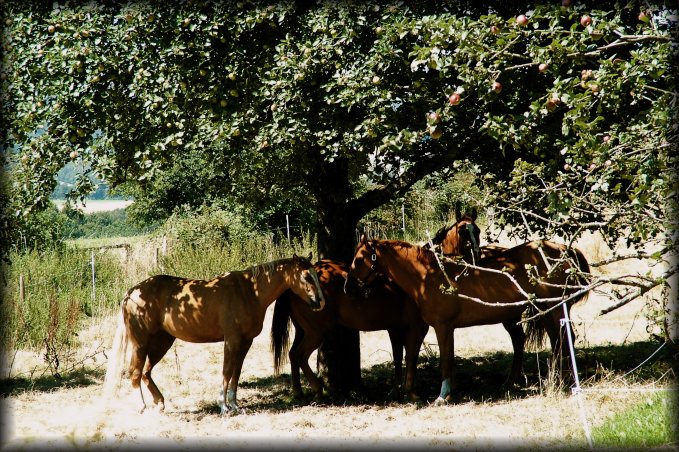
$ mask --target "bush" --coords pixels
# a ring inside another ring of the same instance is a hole
[[[158,231],[159,234],[165,235],[181,246],[187,245],[198,248],[209,248],[215,246],[222,246],[225,242],[243,239],[251,237],[255,234],[243,217],[231,210],[227,210],[217,205],[206,205],[193,209],[185,206],[175,211]]]
[[[64,208],[63,212],[67,219],[64,226],[64,239],[92,238],[117,237],[126,237],[144,234],[158,227],[158,225],[152,225],[145,227],[133,225],[129,220],[126,209],[116,209],[111,211],[97,212],[85,214],[76,209],[74,209],[67,203]]]

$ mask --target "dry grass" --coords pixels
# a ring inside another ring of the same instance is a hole
[[[528,353],[524,360],[529,378],[526,387],[508,392],[498,389],[510,367],[511,347],[508,335],[500,325],[467,328],[456,331],[456,368],[459,386],[457,403],[443,407],[394,401],[389,395],[391,352],[387,332],[361,333],[361,354],[365,391],[345,404],[292,403],[288,385],[289,373],[274,378],[269,342],[272,307],[268,311],[263,332],[256,338],[244,364],[238,396],[243,414],[221,418],[216,400],[221,382],[222,344],[201,345],[177,342],[153,373],[168,402],[164,414],[149,410],[139,415],[140,397],[125,381],[118,398],[106,406],[100,400],[105,358],[99,353],[85,363],[83,370],[64,376],[60,382],[50,378],[27,380],[15,378],[4,386],[2,430],[10,448],[44,446],[125,448],[132,447],[187,448],[191,447],[272,448],[293,446],[312,449],[365,447],[404,448],[498,448],[587,447],[576,397],[564,392],[546,392],[538,375],[544,376],[547,352]],[[595,315],[609,302],[604,296],[593,294],[586,303],[574,307],[572,315],[577,335],[578,363],[584,387],[595,390],[583,393],[588,419],[592,427],[646,398],[648,387],[668,387],[670,374],[661,379],[664,369],[653,362],[622,380],[616,379],[646,358],[657,346],[647,341],[646,324],[642,312],[644,300],[639,300],[600,318]],[[439,390],[437,360],[422,352],[417,388],[425,400],[432,401]],[[114,319],[103,319],[78,335],[89,351],[97,341],[110,342],[114,331]],[[42,366],[38,353],[21,352],[16,355],[14,375]],[[439,353],[434,334],[431,328],[423,348]]]

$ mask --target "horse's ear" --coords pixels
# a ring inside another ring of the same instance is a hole
[[[459,222],[462,218],[461,209],[461,205],[460,201],[456,201],[455,208],[455,214],[456,222]]]
[[[471,213],[471,218],[474,223],[477,217],[477,211],[476,207],[473,207]]]
[[[299,260],[299,256],[295,253],[293,253],[292,259],[295,260]]]
[[[368,239],[367,235],[364,232],[361,236],[360,241],[361,244],[367,243]]]

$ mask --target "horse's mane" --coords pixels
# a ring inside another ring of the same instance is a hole
[[[456,224],[452,224],[448,226],[445,226],[445,225],[436,232],[432,240],[432,243],[437,244],[441,244],[446,237],[448,233],[455,225]]]
[[[260,264],[256,264],[244,270],[245,271],[249,271],[252,273],[253,277],[257,278],[261,271],[267,273],[273,272],[278,265],[291,260],[290,258],[283,258],[275,260],[269,262]]]

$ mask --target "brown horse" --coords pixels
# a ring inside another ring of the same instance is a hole
[[[435,329],[440,350],[442,385],[437,404],[450,400],[453,381],[454,343],[454,328],[500,323],[522,327],[518,324],[525,309],[538,310],[536,300],[550,301],[544,304],[547,312],[535,326],[541,325],[549,336],[553,352],[553,360],[562,356],[564,345],[561,321],[563,313],[558,307],[561,301],[570,300],[567,306],[587,295],[587,289],[579,284],[585,284],[589,266],[581,252],[547,241],[534,241],[505,250],[494,257],[483,259],[477,267],[445,261],[443,271],[433,252],[405,242],[395,241],[368,240],[363,236],[356,250],[349,274],[349,281],[356,281],[359,286],[369,284],[379,274],[386,275],[402,288],[417,303],[423,319]],[[538,278],[534,279],[525,264],[531,265],[537,272]],[[512,373],[521,370],[513,366]]]
[[[309,366],[309,357],[322,343],[327,333],[338,324],[351,329],[362,331],[388,330],[392,346],[395,371],[395,389],[398,393],[402,378],[403,349],[405,345],[406,370],[405,391],[409,400],[414,401],[419,398],[413,390],[418,356],[421,345],[429,327],[421,318],[416,304],[395,285],[384,278],[374,282],[369,291],[363,297],[349,297],[344,291],[347,269],[345,264],[323,259],[314,265],[319,277],[326,304],[322,311],[314,311],[295,294],[287,292],[277,300],[274,310],[271,335],[275,371],[277,375],[283,362],[283,349],[287,347],[289,318],[295,326],[295,338],[289,352],[293,393],[296,398],[302,398],[302,392],[299,369],[302,368],[316,398],[322,395],[322,383]]]
[[[210,280],[188,279],[165,275],[151,277],[131,288],[122,301],[113,354],[108,366],[104,393],[110,396],[114,392],[121,374],[120,369],[128,340],[132,346],[132,354],[129,366],[129,375],[134,388],[140,387],[143,411],[146,407],[140,384],[142,379],[152,395],[154,404],[164,410],[164,398],[151,377],[151,371],[171,347],[176,338],[192,343],[207,343],[224,341],[223,386],[219,401],[222,413],[238,410],[236,394],[242,364],[254,338],[261,332],[266,308],[287,289],[291,290],[314,309],[322,309],[324,304],[317,275],[309,260],[296,256],[251,267],[245,270],[227,273]]]

